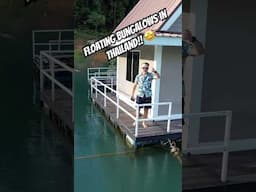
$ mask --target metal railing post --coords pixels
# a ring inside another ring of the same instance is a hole
[[[55,99],[55,85],[54,81],[55,77],[54,67],[54,63],[50,58],[50,71],[52,79],[51,82],[51,99],[53,103]]]
[[[170,133],[171,131],[171,113],[172,107],[172,103],[169,103],[168,115],[167,128],[167,133]]]
[[[139,121],[139,115],[140,109],[139,111],[139,106],[137,103],[136,108],[136,114],[135,127],[135,137],[138,137]]]
[[[42,73],[43,67],[43,57],[41,53],[40,54],[40,67],[39,65],[40,73],[40,97],[42,100],[42,96],[44,85],[44,81],[43,83],[44,79],[43,72]]]
[[[91,77],[90,82],[91,88],[90,86],[91,92],[91,98],[93,94],[93,77],[92,79]]]
[[[33,60],[35,56],[35,31],[32,31],[32,37],[33,47],[32,45],[33,53]]]
[[[119,95],[118,92],[116,96],[117,96],[117,103],[116,116],[118,120],[119,118],[119,106],[120,102]]]
[[[63,32],[59,31],[58,36],[58,50],[60,51],[61,46],[60,42],[61,44],[62,33]]]
[[[113,88],[113,77],[111,77],[111,89],[114,89]],[[111,91],[112,94],[112,90]]]
[[[106,85],[104,85],[104,107],[106,107],[106,95],[107,97],[106,93],[107,95],[106,90]]]
[[[97,91],[98,87],[98,83],[96,79],[95,82],[95,95],[96,99],[98,95],[98,89]]]
[[[75,71],[74,70],[71,72],[72,76],[72,122],[74,122],[75,114],[75,105],[74,107],[75,103],[75,99],[74,101],[75,97],[74,99],[75,92],[74,94],[75,90],[75,85],[74,87],[75,81],[74,82],[75,78]]]
[[[228,169],[229,150],[230,135],[231,131],[232,112],[230,110],[226,115],[225,129],[224,142],[224,147],[222,163],[221,177],[221,181],[224,182],[226,182],[227,181]]]

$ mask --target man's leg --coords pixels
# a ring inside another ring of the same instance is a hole
[[[144,119],[147,119],[148,117],[148,113],[149,109],[145,107],[144,108]],[[146,123],[145,122],[144,120],[143,122],[143,126],[144,128],[148,127]]]

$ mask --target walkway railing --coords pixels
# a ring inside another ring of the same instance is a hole
[[[91,90],[91,97],[95,91],[95,97],[97,98],[99,93],[103,98],[103,104],[105,108],[107,105],[107,101],[110,102],[116,106],[116,118],[119,119],[120,115],[120,111],[122,111],[135,121],[135,135],[133,136],[138,137],[139,135],[139,123],[145,121],[167,121],[167,125],[166,129],[167,133],[171,133],[174,131],[172,130],[171,129],[171,120],[173,120],[172,113],[171,114],[172,108],[172,102],[153,103],[147,104],[138,104],[132,101],[127,99],[126,104],[130,107],[135,110],[135,115],[120,105],[120,93],[109,86],[109,84],[104,84],[106,83],[101,82],[102,78],[101,76],[99,79],[96,77],[92,77],[90,78]],[[140,112],[140,107],[144,107],[145,106],[168,106],[168,113],[165,115],[158,116],[145,119],[144,118],[140,118],[139,114]],[[112,98],[106,93],[110,92],[114,94],[114,99]],[[103,91],[99,88],[102,87]]]
[[[100,67],[96,68],[88,68],[87,73],[87,78],[89,82],[90,80],[90,78],[93,77],[103,78],[104,77],[116,77],[116,70],[115,68],[105,67]]]
[[[63,71],[61,72],[67,71],[65,72],[70,72],[72,76],[72,83],[74,82],[73,80],[73,76],[74,70],[73,68],[69,66],[65,63],[57,59],[47,51],[41,51],[40,54],[40,63],[39,67],[40,75],[40,94],[42,94],[44,89],[44,77],[47,77],[51,82],[51,101],[54,102],[55,100],[55,85],[56,85],[72,97],[72,122],[74,119],[74,87],[72,84],[72,89],[69,88],[65,86],[62,82],[58,81],[55,77],[55,73],[58,72]],[[46,58],[48,62],[49,65],[46,67],[44,65],[44,58]],[[59,53],[59,51],[55,51],[54,53]],[[53,53],[52,51],[51,54]]]
[[[188,130],[184,128],[183,131],[182,139],[183,147],[183,153],[190,153],[199,152],[199,153],[203,151],[205,154],[205,152],[210,153],[222,152],[223,153],[222,158],[221,179],[222,183],[227,181],[228,167],[229,151],[230,137],[231,129],[232,115],[232,111],[220,111],[218,112],[206,112],[189,114],[185,115],[184,113],[183,118],[190,118],[188,119],[195,118],[216,117],[225,117],[225,126],[224,141],[222,144],[216,145],[205,145],[190,147],[188,145]]]
[[[50,41],[55,41],[55,45],[57,45],[57,49],[54,50],[62,50],[60,46],[64,43],[69,43],[73,41],[73,33],[74,31],[70,29],[57,29],[55,30],[33,30],[32,33],[32,42],[33,54],[33,58],[40,55],[40,51],[45,50],[50,50],[49,47],[49,45]],[[67,35],[71,37],[68,38],[66,37]],[[53,42],[52,43],[53,46]]]

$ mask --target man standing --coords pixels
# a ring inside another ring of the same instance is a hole
[[[135,96],[134,98],[136,88],[138,87],[138,89],[136,99],[136,103],[139,104],[150,104],[152,101],[152,88],[151,90],[152,80],[155,79],[159,79],[160,77],[159,73],[153,68],[152,67],[152,72],[148,72],[149,68],[149,63],[144,63],[142,64],[141,73],[136,76],[132,91],[131,98],[133,100],[135,100]],[[152,107],[150,106],[144,106],[144,117],[145,119],[148,118],[148,110]],[[147,125],[144,121],[142,124],[145,129],[147,126]]]
[[[184,71],[184,67],[186,63],[188,57],[193,57],[201,55],[205,53],[205,50],[201,42],[196,39],[196,37],[192,36],[192,34],[190,30],[186,30],[183,32],[182,41],[182,79],[182,105],[183,103],[182,110],[183,115],[184,113],[186,90],[185,90]],[[183,119],[183,123],[184,125],[184,121]]]

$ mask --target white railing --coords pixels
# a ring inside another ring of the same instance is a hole
[[[187,153],[202,152],[202,151],[210,153],[222,152],[223,153],[222,157],[221,178],[222,183],[227,181],[228,167],[229,151],[230,137],[231,129],[232,115],[232,111],[219,111],[217,112],[206,112],[190,114],[184,114],[183,117],[184,119],[189,118],[189,119],[194,118],[216,117],[225,117],[225,126],[224,141],[222,144],[216,145],[208,145],[204,144],[204,146],[199,144],[199,146],[189,147],[188,144],[188,130],[185,128],[183,128],[182,142],[183,146],[183,153]]]
[[[101,77],[99,78],[106,77],[116,77],[116,70],[115,68],[105,67],[99,67],[97,68],[88,68],[87,73],[87,78],[89,82],[90,80],[90,78],[93,77]]]
[[[62,50],[64,52],[67,51],[71,51],[75,52],[73,51],[74,49],[74,41],[72,40],[51,40],[50,39],[49,44],[48,50],[51,55],[51,52],[55,52],[56,54],[56,51],[60,51],[60,54]],[[62,54],[61,53],[60,57],[66,56]],[[67,46],[68,47],[64,49],[63,46]],[[74,55],[75,54],[72,54],[72,58]],[[56,47],[58,48],[55,48]]]
[[[65,39],[63,37],[64,35],[62,34],[67,33],[73,33],[73,30],[69,29],[61,29],[57,30],[33,30],[32,33],[32,45],[33,53],[32,51],[33,57],[33,59],[40,54],[40,51],[45,50],[51,50],[51,48],[53,45],[57,45],[57,49],[54,50],[61,50],[61,45],[71,45],[71,44],[73,41],[73,39],[69,39],[71,40]],[[44,34],[44,39],[42,40],[38,40],[38,35],[41,35]],[[54,38],[51,36],[50,35],[56,36]],[[36,49],[39,47],[39,50]],[[73,38],[73,35],[71,35],[72,37]]]
[[[130,107],[135,110],[135,115],[130,112],[126,109],[120,105],[120,93],[109,86],[109,85],[102,82],[100,80],[102,77],[99,79],[96,77],[91,77],[90,79],[91,91],[91,97],[93,96],[94,90],[95,92],[95,97],[97,98],[99,94],[103,96],[104,107],[108,106],[107,105],[107,100],[116,106],[116,118],[119,119],[120,114],[120,110],[127,114],[129,117],[135,121],[135,135],[133,136],[138,137],[139,135],[139,123],[145,121],[167,121],[167,125],[166,130],[169,134],[170,133],[174,132],[171,129],[171,120],[173,120],[172,113],[171,115],[172,107],[172,102],[156,103],[142,104],[138,104],[128,99],[125,103]],[[155,117],[147,118],[148,119],[141,118],[139,117],[140,107],[144,107],[145,106],[168,106],[168,114]],[[115,99],[112,98],[106,93],[111,92],[114,94]],[[99,89],[99,87],[103,87],[103,91]],[[175,132],[176,133],[177,129]]]
[[[51,82],[51,101],[54,102],[55,100],[55,85],[56,85],[61,88],[61,89],[72,97],[72,122],[74,119],[74,85],[72,85],[72,90],[71,90],[62,83],[55,78],[55,73],[61,71],[66,71],[71,73],[72,77],[72,83],[74,82],[73,80],[73,76],[74,70],[73,68],[69,66],[65,63],[57,59],[53,56],[48,53],[50,52],[45,51],[41,51],[40,54],[40,63],[39,67],[40,73],[40,95],[42,95],[44,88],[44,77],[47,77]],[[49,64],[49,65],[46,69],[44,66],[44,58],[46,58]]]

